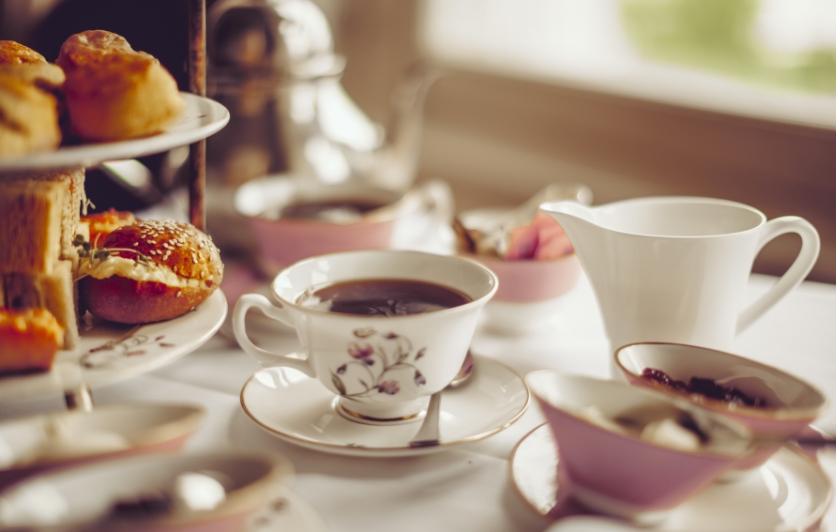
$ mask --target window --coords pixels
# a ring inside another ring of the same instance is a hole
[[[426,0],[418,38],[430,58],[456,67],[555,83],[590,90],[749,117],[828,128],[836,128],[836,1],[822,0]]]

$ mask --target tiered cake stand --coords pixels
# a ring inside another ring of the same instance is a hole
[[[58,352],[50,372],[0,378],[0,401],[20,398],[45,396],[63,393],[68,408],[92,409],[91,387],[106,385],[158,368],[198,348],[219,329],[227,313],[226,299],[219,289],[212,296],[193,311],[172,320],[136,326],[125,326],[95,319],[81,324],[81,340],[78,349]],[[54,152],[0,160],[0,181],[5,173],[94,166],[108,160],[137,158],[190,144],[189,199],[189,220],[200,229],[205,229],[204,195],[205,185],[205,139],[223,128],[229,120],[229,111],[221,105],[205,97],[205,0],[189,0],[190,12],[189,28],[190,44],[190,93],[182,93],[188,107],[184,118],[164,132],[151,137],[115,142],[62,147]]]

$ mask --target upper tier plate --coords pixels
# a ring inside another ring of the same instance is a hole
[[[82,325],[80,347],[75,351],[60,351],[56,356],[50,372],[0,378],[0,401],[28,397],[36,397],[62,394],[66,391],[75,391],[83,384],[93,387],[109,384],[159,368],[195,350],[215,334],[221,325],[227,313],[227,303],[222,290],[216,290],[211,296],[194,310],[174,319],[137,326],[115,324],[94,318],[89,326]]]
[[[226,125],[230,117],[229,111],[222,105],[212,100],[189,93],[181,93],[187,104],[187,109],[183,119],[163,132],[149,137],[113,142],[100,142],[61,147],[52,152],[32,154],[21,157],[0,159],[0,179],[4,171],[34,170],[82,166],[87,167],[94,166],[104,161],[134,158],[157,153],[193,143],[213,135]]]

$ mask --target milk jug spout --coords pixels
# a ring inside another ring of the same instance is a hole
[[[571,242],[588,276],[594,281],[595,272],[589,270],[596,264],[592,257],[600,256],[602,251],[598,247],[603,245],[605,239],[603,234],[606,230],[595,223],[595,209],[574,201],[546,202],[540,206],[540,210],[554,219],[560,224]]]

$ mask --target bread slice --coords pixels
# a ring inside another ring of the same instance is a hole
[[[78,254],[73,242],[79,230],[79,220],[81,211],[86,212],[87,200],[84,187],[85,179],[84,167],[53,171],[7,173],[0,177],[0,235],[0,243],[7,246],[6,233],[7,224],[15,221],[12,215],[4,216],[3,201],[8,202],[14,201],[14,194],[20,194],[21,189],[14,184],[37,182],[35,183],[56,183],[63,191],[63,199],[56,207],[60,208],[60,234],[58,258],[72,261],[74,266],[78,266]],[[36,273],[44,270],[30,270],[19,266],[4,265],[2,250],[0,250],[0,273],[16,271],[26,273]],[[44,190],[51,185],[35,185],[37,190]]]
[[[63,338],[63,344],[66,349],[74,349],[78,344],[79,339],[76,310],[77,292],[73,277],[73,267],[71,261],[58,261],[50,274],[7,273],[2,275],[2,284],[4,298],[0,303],[6,308],[12,310],[21,310],[43,308],[49,311],[64,329]]]
[[[43,181],[6,181],[0,178],[0,273],[51,273],[61,253],[62,227],[62,219],[66,188],[61,182]]]
[[[70,261],[62,260],[57,263],[52,274],[35,276],[35,284],[39,290],[42,298],[41,305],[52,313],[64,330],[64,349],[75,349],[79,342],[79,336],[76,311],[78,296],[76,283],[74,283],[73,266]]]

